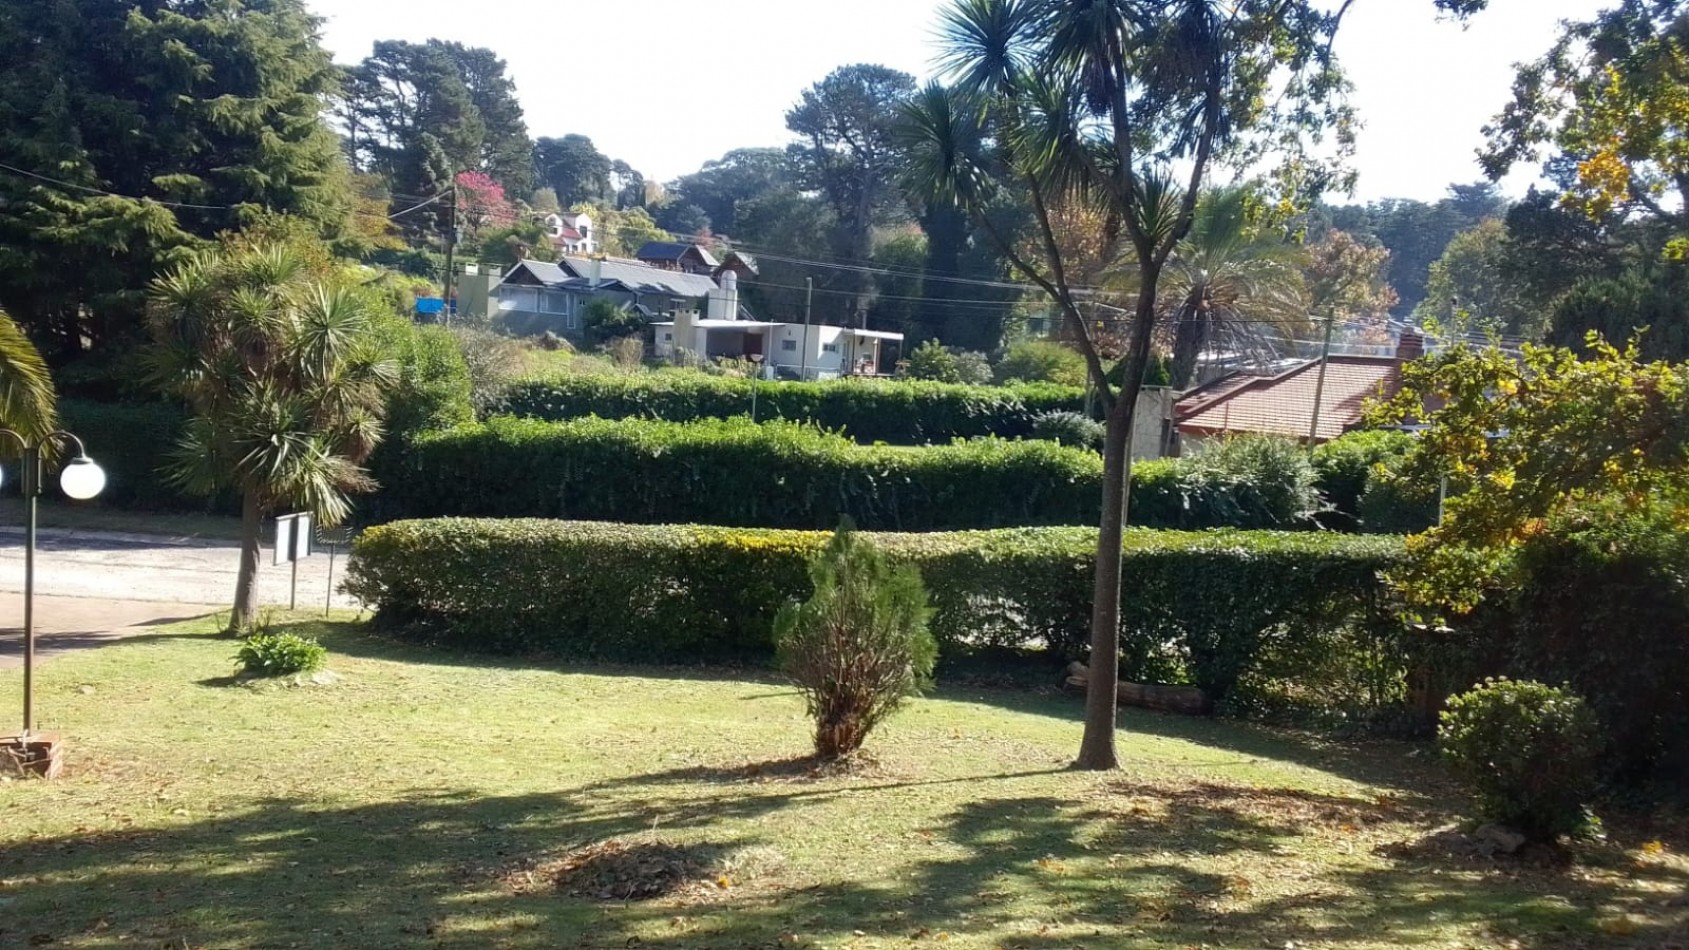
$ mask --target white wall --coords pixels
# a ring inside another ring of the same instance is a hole
[[[849,342],[844,329],[839,327],[814,325],[808,328],[809,348],[807,371],[812,379],[816,374],[837,375],[845,368]],[[797,369],[805,365],[803,346],[805,327],[801,324],[782,324],[769,329],[767,355],[773,365]],[[793,349],[786,349],[787,340],[793,344]],[[830,346],[834,348],[830,353],[826,348]]]

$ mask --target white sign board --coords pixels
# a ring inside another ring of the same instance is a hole
[[[280,565],[305,559],[311,555],[312,535],[312,516],[308,513],[279,516],[276,521],[276,536],[274,550],[274,564]]]

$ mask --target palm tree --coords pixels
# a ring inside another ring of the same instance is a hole
[[[1331,58],[1330,40],[1339,18],[1311,0],[952,0],[941,21],[942,64],[953,87],[930,87],[905,108],[907,188],[919,197],[953,201],[966,210],[1018,274],[1048,295],[1082,354],[1106,418],[1102,515],[1098,539],[1085,728],[1076,765],[1088,769],[1117,768],[1115,741],[1123,530],[1130,473],[1129,436],[1160,316],[1160,285],[1167,263],[1192,228],[1198,195],[1214,162],[1230,157],[1252,164],[1275,152],[1293,159],[1299,175],[1282,177],[1322,188],[1322,163],[1301,147],[1324,128],[1348,118],[1336,98],[1344,86]],[[1121,244],[1136,268],[1121,383],[1113,386],[1098,347],[1096,319],[1086,319],[1098,295],[1072,267],[1052,223],[1052,209],[1066,205],[1096,208],[1106,242]],[[1001,233],[984,211],[1005,192],[1026,203],[1037,253],[1023,253],[1015,235]]]
[[[1158,315],[1171,339],[1171,386],[1183,390],[1193,381],[1201,354],[1219,341],[1261,358],[1275,351],[1275,340],[1295,338],[1309,328],[1310,299],[1303,279],[1304,249],[1271,229],[1256,225],[1250,218],[1251,189],[1241,187],[1211,189],[1199,198],[1188,235],[1177,244],[1162,276],[1162,295]],[[1139,273],[1134,261],[1118,271],[1117,286],[1129,292],[1133,290]]]
[[[0,312],[0,425],[16,431],[32,444],[38,444],[57,427],[55,393],[50,373],[40,353],[19,326],[5,312]]]
[[[351,513],[350,494],[374,487],[361,465],[380,441],[383,394],[396,378],[396,366],[380,354],[372,333],[372,303],[354,283],[342,279],[307,250],[282,243],[235,243],[197,255],[151,285],[149,319],[148,377],[159,388],[184,400],[192,414],[167,469],[172,480],[189,492],[206,495],[233,488],[242,498],[241,559],[229,632],[248,632],[256,619],[260,529],[264,516],[289,506],[310,510],[321,525],[341,524]]]

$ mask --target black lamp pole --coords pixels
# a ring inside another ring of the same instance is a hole
[[[75,454],[66,464],[64,486],[67,494],[80,500],[95,497],[104,486],[104,474],[87,455],[82,441],[71,433],[55,430],[33,443],[16,431],[0,428],[0,436],[8,437],[22,449],[22,468],[21,489],[25,500],[26,516],[23,667],[24,671],[22,736],[27,739],[33,729],[33,689],[35,650],[35,634],[33,620],[34,575],[38,520],[37,512],[44,472],[42,447],[58,442],[74,447]]]

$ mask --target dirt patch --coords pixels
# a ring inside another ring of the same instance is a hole
[[[520,894],[554,893],[592,901],[620,903],[669,900],[685,903],[706,902],[753,883],[768,884],[785,867],[785,857],[773,848],[751,847],[728,851],[710,846],[676,844],[662,839],[633,840],[614,838],[576,848],[556,857],[532,862],[503,874],[505,886]]]

